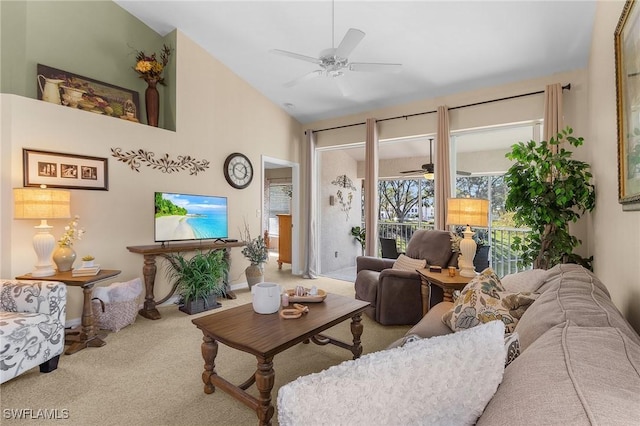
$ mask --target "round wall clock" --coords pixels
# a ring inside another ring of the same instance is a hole
[[[244,189],[251,183],[253,176],[253,168],[249,158],[240,153],[232,153],[226,159],[224,165],[224,174],[227,181],[232,187],[239,189]]]

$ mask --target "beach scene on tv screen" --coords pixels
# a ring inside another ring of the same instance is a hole
[[[227,218],[227,199],[222,197],[167,193],[157,193],[155,195],[155,241],[166,241],[226,238],[228,230]]]

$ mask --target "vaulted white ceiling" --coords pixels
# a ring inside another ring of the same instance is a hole
[[[586,68],[595,12],[595,1],[350,1],[159,1],[134,1],[116,0],[118,4],[163,36],[177,28],[209,52],[247,82],[302,123],[341,116],[408,102],[539,77],[555,73]],[[349,62],[386,62],[403,64],[399,73],[378,73],[347,71],[337,78],[318,76],[288,88],[284,84],[318,69],[317,64],[271,53],[270,49],[280,49],[316,58],[325,48],[337,47],[349,28],[361,29],[366,35],[349,56]],[[347,86],[349,94],[345,97],[338,84]]]

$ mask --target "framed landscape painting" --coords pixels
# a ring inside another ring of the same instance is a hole
[[[102,190],[108,190],[108,159],[104,158],[27,149],[23,149],[23,183],[25,187],[30,187],[44,185],[55,188]]]
[[[619,189],[619,201],[622,205],[624,210],[640,210],[640,8],[635,0],[627,0],[624,7],[614,35],[615,46],[617,111],[618,155]]]
[[[37,64],[37,87],[38,99],[98,114],[110,116],[135,122],[140,122],[140,105],[138,92],[51,67],[41,64]]]

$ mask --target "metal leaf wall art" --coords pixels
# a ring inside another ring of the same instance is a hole
[[[351,205],[353,198],[353,193],[349,191],[345,197],[342,190],[338,190],[336,194],[340,204],[341,210],[345,213],[347,222],[349,220]],[[347,175],[341,175],[336,177],[337,178],[330,183],[346,190],[356,191],[357,190],[352,181]]]
[[[165,173],[179,172],[185,170],[189,170],[190,175],[195,175],[206,170],[209,166],[209,160],[197,160],[189,156],[178,156],[175,160],[169,158],[169,153],[159,158],[155,158],[155,153],[141,149],[124,152],[121,148],[111,148],[112,156],[116,158],[117,160],[129,165],[131,169],[140,172],[140,166],[143,164],[155,170],[159,170]]]

